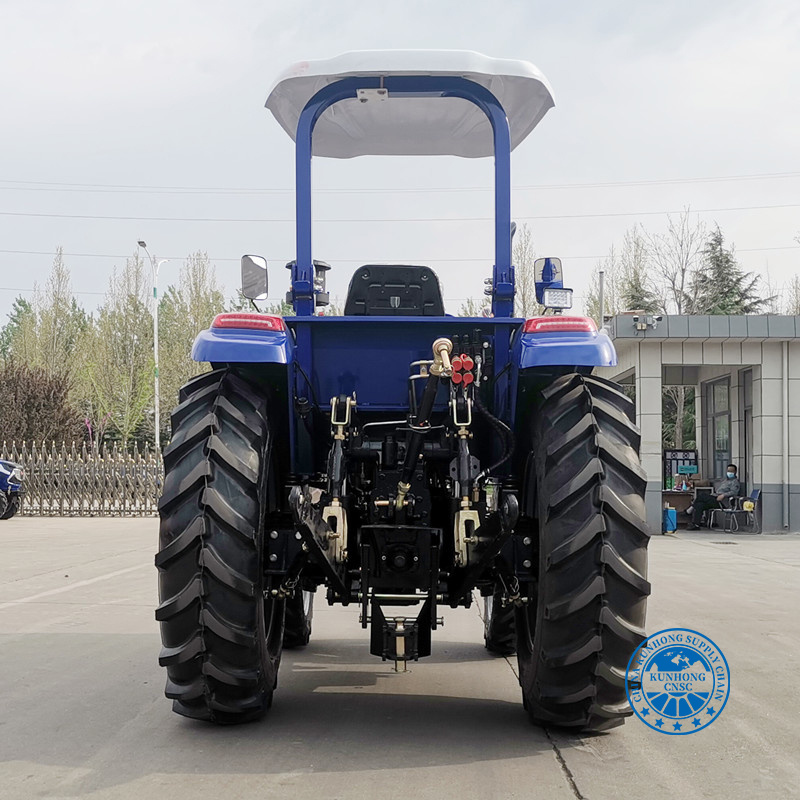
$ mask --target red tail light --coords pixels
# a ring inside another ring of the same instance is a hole
[[[224,328],[247,329],[279,331],[284,331],[286,328],[282,317],[255,313],[224,313],[216,316],[212,324],[212,328]]]
[[[597,328],[593,319],[585,317],[569,316],[563,316],[558,315],[554,316],[537,317],[526,320],[523,326],[523,333],[569,332],[596,332]]]

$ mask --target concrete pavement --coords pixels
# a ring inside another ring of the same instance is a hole
[[[232,798],[594,798],[780,798],[800,796],[800,694],[795,677],[800,649],[800,536],[736,536],[714,533],[654,537],[651,546],[649,633],[670,626],[697,628],[723,649],[732,670],[730,701],[718,721],[693,736],[663,736],[635,719],[604,736],[571,736],[530,726],[521,707],[513,660],[490,657],[483,648],[477,608],[445,612],[446,624],[434,639],[434,655],[401,675],[370,655],[354,609],[328,608],[318,594],[312,642],[305,650],[285,652],[274,707],[262,722],[234,728],[217,728],[175,716],[163,694],[164,671],[157,666],[156,575],[152,562],[158,529],[154,519],[14,519],[0,524],[0,798]]]

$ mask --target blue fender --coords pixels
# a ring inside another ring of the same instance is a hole
[[[547,366],[606,367],[617,366],[617,357],[615,349],[608,335],[603,331],[572,331],[564,332],[520,333],[516,338],[513,349],[512,362],[520,369],[524,369]]]
[[[294,344],[288,330],[276,331],[230,328],[212,328],[200,332],[194,342],[191,354],[192,360],[200,362],[227,363],[266,363],[291,364],[294,360]]]

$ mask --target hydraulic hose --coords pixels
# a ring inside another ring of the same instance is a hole
[[[428,425],[435,401],[440,379],[438,375],[431,373],[428,378],[414,423],[414,427],[409,438],[401,474],[401,481],[407,484],[410,480],[416,467],[426,433],[425,429]]]
[[[425,436],[428,431],[441,376],[450,377],[453,372],[449,357],[453,346],[450,340],[442,337],[434,341],[433,346],[434,363],[430,368],[428,378],[408,442],[397,490],[396,503],[396,511],[402,510],[406,497],[411,485],[411,480],[422,450]]]
[[[475,480],[475,484],[486,477],[508,461],[513,454],[515,444],[513,432],[505,423],[490,413],[483,403],[480,397],[480,392],[476,389],[474,396],[474,403],[476,408],[481,415],[485,417],[497,434],[499,434],[503,441],[503,449],[500,457],[497,461],[481,471]]]

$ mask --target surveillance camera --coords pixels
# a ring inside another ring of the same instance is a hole
[[[632,320],[634,323],[638,323],[639,321],[639,317],[638,315],[634,315],[632,316]]]
[[[653,318],[654,322],[661,322],[663,318],[662,315],[655,315]]]

